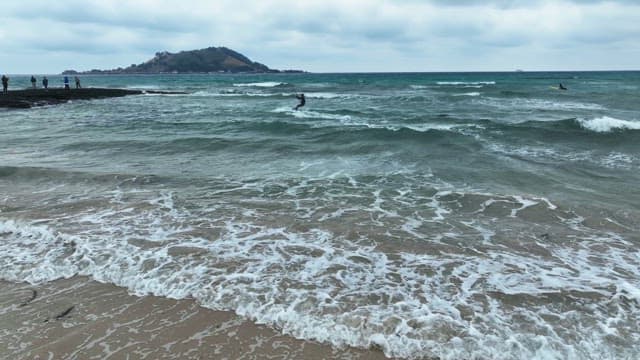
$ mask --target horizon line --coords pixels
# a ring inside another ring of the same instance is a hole
[[[612,69],[598,70],[591,69],[587,70],[529,70],[517,69],[515,70],[452,70],[448,71],[444,70],[424,71],[330,71],[318,72],[301,70],[299,73],[288,73],[283,70],[282,72],[239,72],[235,73],[231,72],[192,72],[174,73],[170,72],[164,73],[106,73],[102,74],[80,73],[74,75],[94,76],[131,75],[224,75],[262,75],[266,74],[281,75],[328,74],[433,74],[456,73],[549,73],[593,72],[640,72],[640,69],[620,69],[616,70]],[[8,73],[5,75],[18,76],[34,76],[38,75],[53,76],[64,76],[61,71],[58,73]]]

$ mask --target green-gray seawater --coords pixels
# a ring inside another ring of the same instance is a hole
[[[24,110],[0,110],[0,279],[40,283],[80,274],[128,288],[133,293],[196,299],[202,306],[235,312],[299,338],[360,347],[380,346],[389,357],[458,359],[630,359],[640,356],[640,72],[513,73],[182,75],[126,76],[82,76],[83,86],[183,91],[187,94],[134,96],[72,103]],[[297,92],[307,95],[306,107],[294,112]],[[28,87],[28,77],[11,76],[11,86]],[[62,82],[55,76],[49,76],[51,86]],[[569,90],[556,89],[562,82]]]

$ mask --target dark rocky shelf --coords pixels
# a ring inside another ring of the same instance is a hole
[[[40,106],[60,104],[73,100],[83,100],[119,97],[130,95],[151,94],[184,94],[184,92],[156,91],[149,91],[126,89],[92,88],[70,89],[52,88],[54,89],[36,89],[14,90],[10,91],[6,94],[0,94],[0,108],[30,108],[36,106]]]

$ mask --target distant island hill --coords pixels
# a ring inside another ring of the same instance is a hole
[[[195,73],[300,73],[305,72],[300,70],[280,70],[272,69],[265,65],[251,60],[245,56],[235,51],[225,47],[211,47],[203,49],[171,53],[166,51],[156,53],[154,58],[138,65],[134,64],[128,67],[109,70],[100,70],[96,69],[88,71],[80,72],[73,70],[65,70],[62,75],[92,74],[172,74]]]
[[[126,68],[119,68],[111,70],[93,70],[81,72],[73,70],[66,70],[61,74],[66,76],[112,74],[182,74],[205,73],[304,73],[300,70],[274,70],[263,64],[253,61],[241,54],[225,47],[211,47],[204,49],[178,52],[180,53],[159,52],[150,60],[138,65],[132,65]],[[34,87],[20,90],[10,90],[0,96],[0,108],[30,108],[36,106],[53,105],[75,100],[117,97],[146,93],[167,94],[176,94],[181,92],[102,88],[48,88]]]

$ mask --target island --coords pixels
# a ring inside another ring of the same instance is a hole
[[[225,47],[209,47],[209,48],[171,53],[167,51],[157,52],[153,58],[140,64],[133,64],[125,68],[120,67],[116,69],[108,70],[100,70],[96,69],[88,71],[80,72],[73,70],[67,70],[62,74],[66,75],[89,74],[181,74],[204,73],[300,73],[304,71],[298,70],[280,70],[272,69],[265,65],[251,60],[245,56],[235,51]]]

